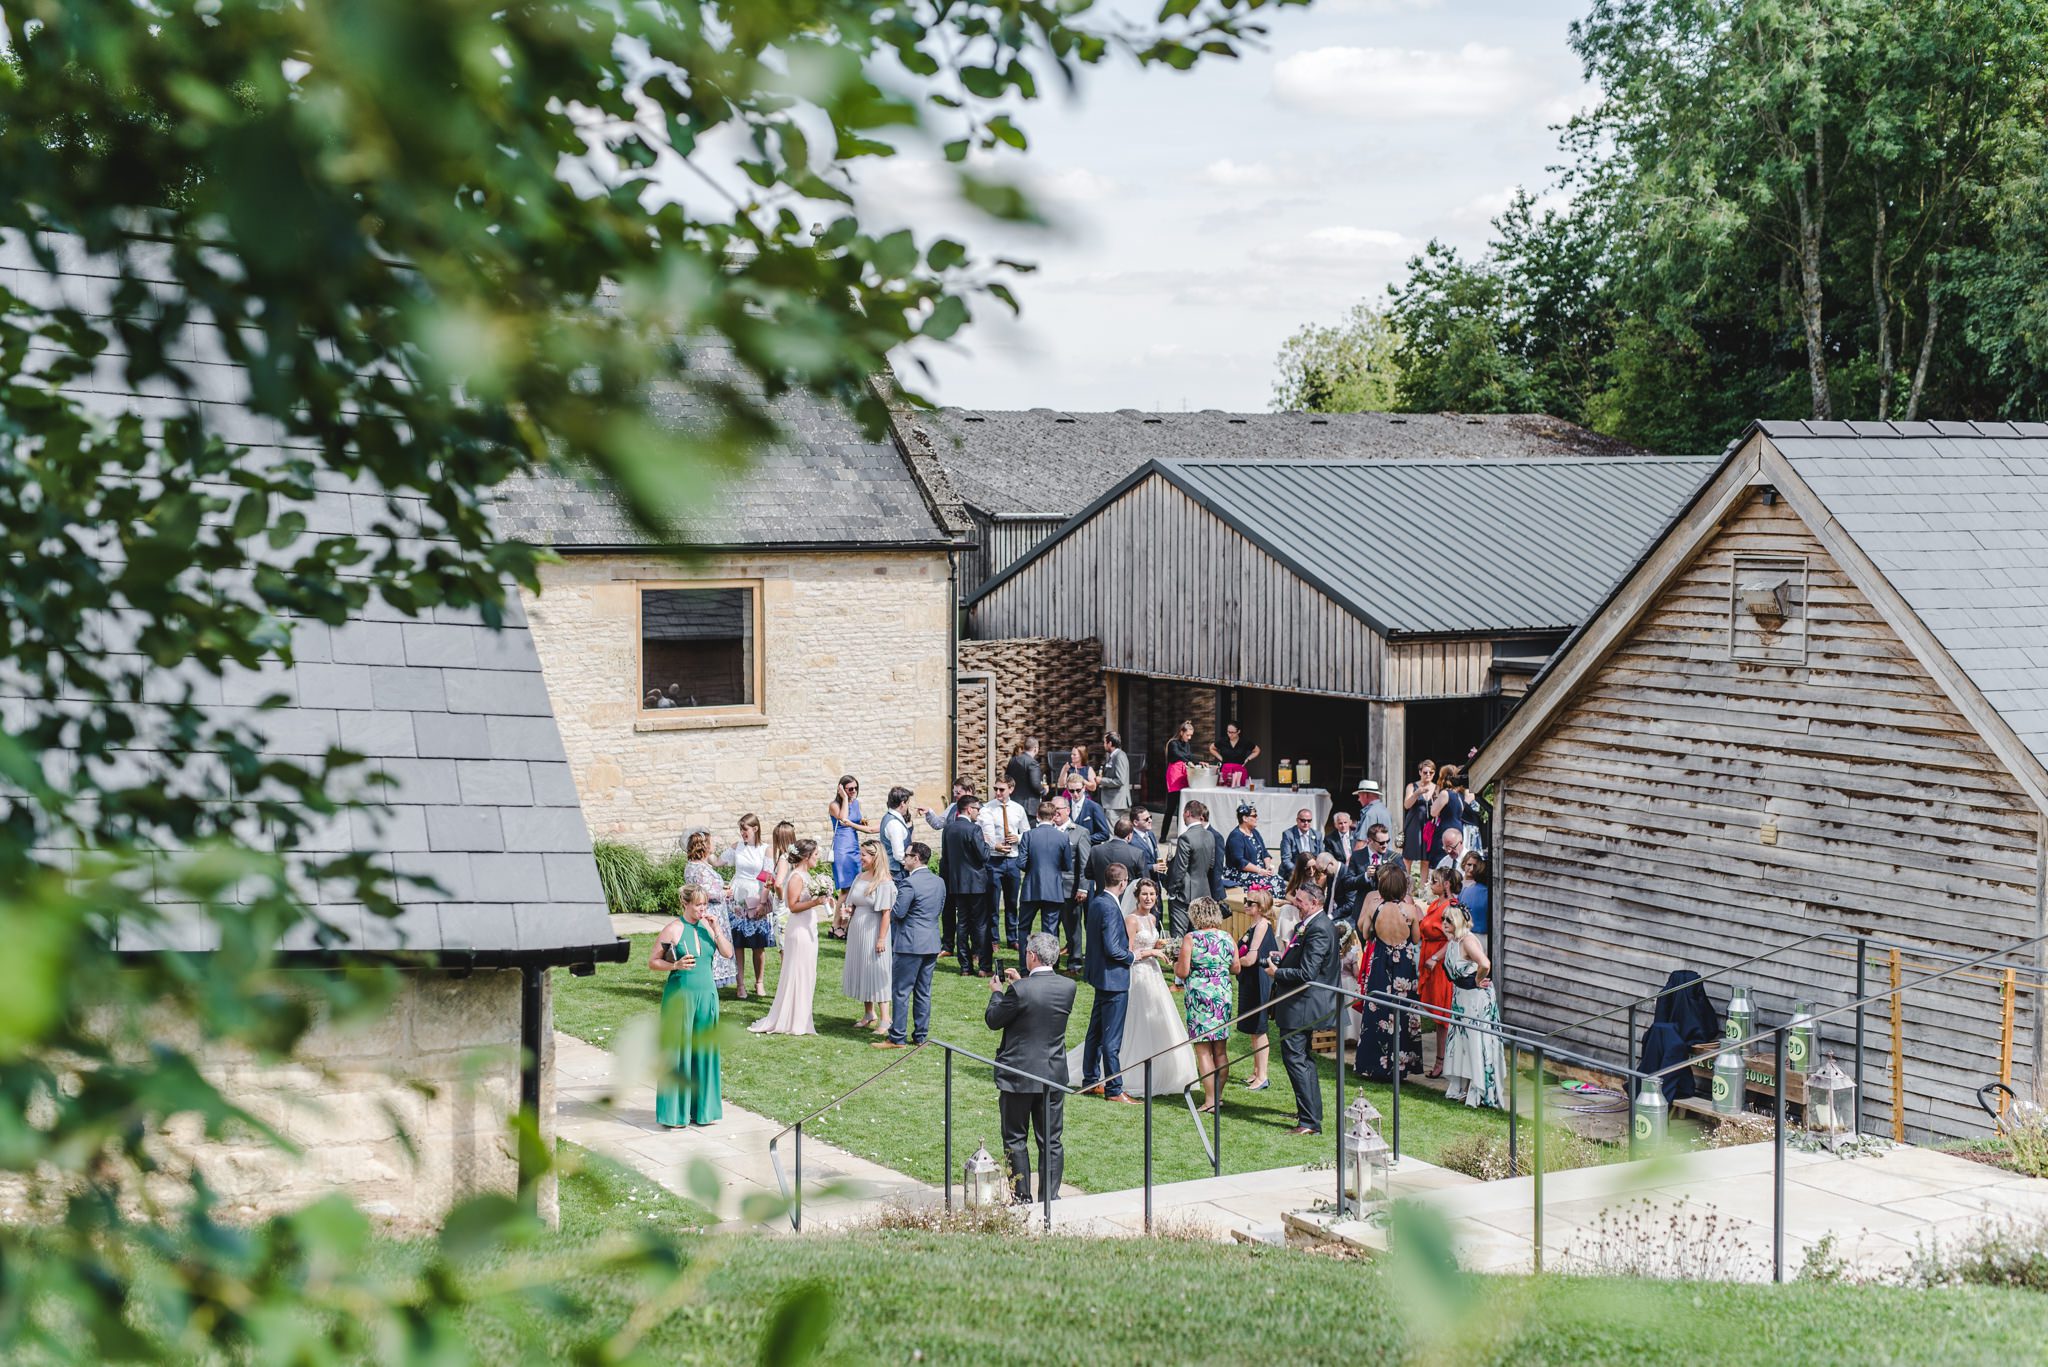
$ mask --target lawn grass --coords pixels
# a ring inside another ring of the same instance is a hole
[[[562,1226],[528,1254],[566,1260],[623,1230],[651,1228],[679,1237],[709,1269],[697,1295],[658,1321],[642,1347],[650,1361],[735,1363],[755,1360],[772,1309],[783,1295],[829,1296],[833,1312],[820,1360],[833,1363],[1340,1362],[1579,1364],[1666,1362],[1822,1367],[1850,1363],[1941,1364],[2037,1360],[2048,1335],[2048,1296],[2014,1291],[1654,1283],[1582,1278],[1493,1278],[1437,1283],[1397,1263],[1383,1266],[1282,1249],[1178,1242],[864,1232],[824,1237],[696,1236],[701,1215],[644,1178],[595,1160],[562,1181]],[[564,1360],[578,1338],[623,1323],[650,1288],[615,1275],[577,1273],[554,1288],[578,1309],[560,1318],[523,1303],[465,1312],[465,1336],[481,1361]],[[384,1240],[373,1253],[380,1270],[402,1274],[419,1256],[419,1244]]]
[[[755,1036],[743,1029],[768,1010],[763,998],[740,1002],[721,994],[727,1042],[722,1058],[723,1094],[726,1101],[789,1123],[903,1056],[869,1048],[873,1035],[853,1028],[861,1008],[838,993],[844,945],[828,938],[820,949],[815,1038]],[[932,1047],[844,1105],[807,1126],[804,1132],[931,1183],[942,1178],[944,1066],[940,1051]],[[1314,1161],[1333,1161],[1338,1124],[1334,1064],[1322,1060],[1325,1132],[1319,1139],[1291,1137],[1294,1101],[1275,1050],[1271,1089],[1254,1094],[1236,1082],[1250,1073],[1249,1061],[1236,1065],[1224,1105],[1222,1147],[1224,1172],[1254,1171]],[[1066,1180],[1086,1191],[1113,1191],[1139,1186],[1143,1178],[1143,1108],[1071,1097],[1065,1124]],[[613,1041],[625,1020],[657,1010],[661,983],[645,966],[653,936],[639,935],[628,963],[599,965],[591,978],[558,977],[554,1005],[557,1028],[603,1047]],[[1422,1088],[1403,1089],[1402,1151],[1430,1160],[1446,1143],[1472,1134],[1505,1135],[1506,1115],[1447,1102]],[[982,1023],[989,992],[984,979],[962,977],[945,958],[935,976],[931,1037],[992,1057],[996,1036]],[[999,1150],[992,1070],[962,1058],[954,1063],[955,1168],[980,1140]],[[1160,1183],[1211,1176],[1210,1163],[1187,1109],[1176,1100],[1154,1104],[1154,1176]],[[1084,1036],[1091,992],[1083,983],[1069,1025],[1070,1045]],[[1390,1087],[1365,1085],[1381,1112],[1391,1112]],[[770,951],[771,991],[777,953]],[[1347,1078],[1347,1101],[1357,1084]]]

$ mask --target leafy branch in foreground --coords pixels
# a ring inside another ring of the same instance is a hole
[[[492,491],[525,469],[565,461],[609,479],[644,521],[671,524],[710,471],[734,469],[775,430],[770,401],[797,386],[883,416],[870,379],[899,344],[954,336],[982,295],[1013,304],[1009,268],[952,239],[869,233],[850,206],[847,168],[928,136],[1021,151],[1020,105],[1114,53],[1176,69],[1233,51],[1263,0],[1169,0],[1154,25],[1125,24],[1068,4],[646,3],[217,0],[138,7],[129,0],[41,0],[7,9],[0,88],[0,497],[0,1134],[0,1191],[33,1220],[0,1224],[0,1341],[9,1355],[117,1360],[212,1354],[305,1362],[467,1360],[477,1355],[449,1314],[473,1295],[529,1294],[517,1278],[471,1291],[443,1269],[400,1285],[353,1273],[364,1218],[339,1199],[234,1229],[165,1137],[279,1136],[220,1090],[216,1060],[287,1061],[317,1023],[346,1027],[386,1011],[400,983],[403,955],[354,953],[320,973],[288,969],[278,946],[360,948],[309,911],[309,893],[394,916],[392,875],[347,823],[383,790],[362,757],[337,746],[294,760],[275,752],[264,671],[293,663],[311,625],[454,610],[501,623],[508,581],[533,585],[537,551],[495,533]],[[458,1205],[442,1232],[445,1253],[518,1241],[527,1218],[504,1196]],[[961,196],[995,217],[1030,219],[1032,205],[982,159],[957,171]],[[658,1282],[686,1275],[675,1249],[653,1239],[607,1257]],[[653,398],[678,386],[699,396],[704,424],[683,432],[660,420]],[[590,1361],[632,1358],[634,1337],[590,1324],[579,1352]],[[146,952],[172,932],[208,952]]]

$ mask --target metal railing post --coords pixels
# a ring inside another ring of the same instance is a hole
[[[1052,1102],[1054,1094],[1049,1088],[1042,1091],[1042,1114],[1043,1128],[1041,1133],[1039,1178],[1044,1212],[1045,1227],[1049,1232],[1052,1227],[1052,1202],[1055,1194],[1053,1178],[1050,1167],[1050,1148],[1052,1136]]]
[[[1398,1162],[1401,1152],[1401,1107],[1402,1085],[1405,1057],[1405,1012],[1397,1005],[1393,1009],[1395,1029],[1391,1100],[1391,1146],[1393,1159]]]
[[[1544,1050],[1539,1044],[1534,1051],[1534,1083],[1533,1110],[1534,1132],[1533,1193],[1533,1270],[1539,1274],[1543,1271],[1543,1149],[1544,1145],[1543,1100]]]
[[[1343,1006],[1340,1005],[1337,1019],[1338,1029],[1336,1049],[1336,1087],[1335,1096],[1336,1118],[1334,1123],[1337,1184],[1337,1197],[1336,1208],[1340,1218],[1345,1212],[1346,1173],[1345,1136],[1345,1063],[1343,1041]],[[1317,1088],[1320,1083],[1318,1068]],[[1312,1062],[1315,1053],[1311,1047]]]
[[[1631,1001],[1627,1014],[1627,1027],[1625,1059],[1632,1068],[1636,1061],[1638,1011],[1636,1002]],[[1636,1088],[1631,1084],[1628,1097],[1628,1154],[1631,1160],[1637,1158],[1638,1147],[1633,1120],[1633,1109],[1636,1099]]]
[[[1518,1140],[1518,1113],[1517,1082],[1519,1067],[1519,1048],[1512,1046],[1506,1052],[1508,1070],[1508,1126],[1509,1172],[1510,1177],[1519,1175]]]
[[[1859,1132],[1861,1127],[1861,1113],[1864,1107],[1865,1038],[1866,1017],[1863,1001],[1867,993],[1867,972],[1868,936],[1858,935],[1857,940],[1856,996],[1853,1077],[1858,1114],[1856,1118]]]
[[[1212,1173],[1217,1176],[1221,1176],[1220,1139],[1222,1109],[1221,1105],[1223,1084],[1220,1080],[1222,1073],[1212,1073],[1212,1150]]]
[[[941,1046],[944,1050],[944,1136],[943,1159],[944,1187],[944,1208],[950,1214],[953,1208],[952,1201],[953,1108],[952,1104],[953,1054],[951,1046]]]
[[[1784,1250],[1786,1153],[1785,1148],[1785,1078],[1787,1031],[1783,1025],[1774,1033],[1774,1148],[1773,1195],[1773,1281],[1781,1284],[1785,1279],[1785,1254]]]
[[[1153,1062],[1149,1057],[1144,1064],[1144,1132],[1143,1136],[1144,1158],[1144,1230],[1147,1235],[1151,1234],[1153,1226],[1153,1130],[1152,1085]]]
[[[794,1131],[794,1199],[792,1223],[794,1231],[801,1232],[802,1172],[802,1126],[799,1122]]]

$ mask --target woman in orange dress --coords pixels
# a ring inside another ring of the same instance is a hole
[[[1443,922],[1443,913],[1456,899],[1460,876],[1454,869],[1440,868],[1431,872],[1429,903],[1417,927],[1420,976],[1417,991],[1417,999],[1435,1014],[1438,1023],[1433,1033],[1438,1042],[1436,1060],[1428,1075],[1432,1078],[1442,1077],[1444,1062],[1444,1046],[1453,1005],[1453,986],[1443,964],[1448,942]]]

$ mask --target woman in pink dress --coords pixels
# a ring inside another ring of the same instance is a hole
[[[816,840],[800,839],[790,848],[778,893],[789,914],[781,936],[781,960],[775,992],[769,1013],[749,1027],[752,1033],[802,1035],[814,1035],[813,1005],[817,976],[818,937],[817,914],[820,907],[831,909],[829,897],[809,895],[808,873],[817,848]]]

